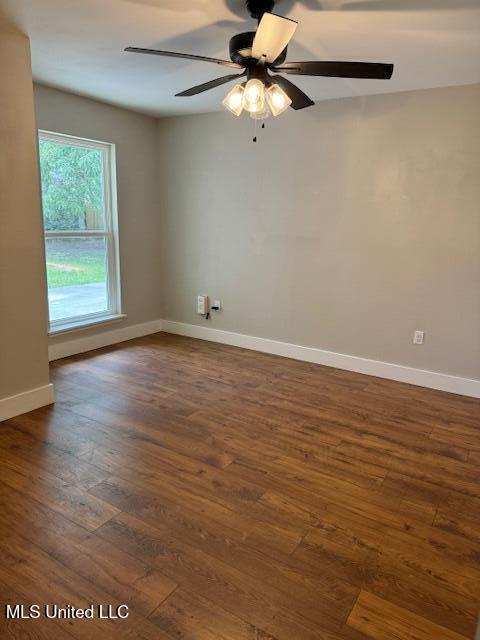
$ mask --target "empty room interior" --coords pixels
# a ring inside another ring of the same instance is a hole
[[[0,0],[0,638],[10,640],[480,640],[480,0]]]

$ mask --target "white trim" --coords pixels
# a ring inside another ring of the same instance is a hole
[[[50,344],[48,349],[50,361],[89,351],[139,337],[151,334],[156,333],[162,330],[162,320],[153,320],[153,321],[105,331],[91,335],[87,335],[62,342]]]
[[[120,314],[106,315],[102,314],[97,317],[93,316],[88,316],[84,319],[77,320],[72,322],[67,322],[51,326],[48,332],[49,337],[52,337],[75,331],[83,330],[96,327],[97,326],[117,322],[126,318],[126,314]]]
[[[263,352],[351,371],[462,395],[480,398],[480,380],[470,379],[379,361],[284,342],[205,327],[167,320],[163,320],[162,325],[162,330],[169,333],[197,338]]]
[[[43,406],[54,403],[54,391],[53,384],[48,384],[41,387],[35,388],[25,392],[1,399],[0,400],[0,422],[31,411]]]
[[[118,213],[116,171],[115,144],[101,141],[87,139],[38,129],[38,142],[47,141],[59,144],[98,150],[101,154],[104,197],[104,229],[73,231],[66,230],[58,231],[44,231],[45,240],[68,238],[103,238],[105,243],[106,265],[107,309],[99,313],[88,314],[84,316],[73,316],[48,322],[51,333],[55,331],[55,327],[59,327],[59,331],[63,331],[64,326],[76,323],[81,323],[86,318],[109,318],[115,315],[121,315],[121,291],[119,246],[118,231]]]
[[[94,139],[85,138],[63,133],[42,129],[38,129],[38,133],[42,138],[52,142],[59,142],[63,144],[68,144],[72,146],[79,146],[89,148],[96,148],[99,150],[105,149],[106,146],[110,146],[111,143]]]
[[[106,231],[96,230],[83,230],[81,231],[44,231],[45,238],[59,238],[82,237],[105,237],[107,233]]]
[[[354,356],[263,338],[168,320],[155,320],[149,322],[111,330],[89,336],[85,336],[49,345],[49,359],[54,360],[162,331],[169,333],[197,338],[314,363],[364,374],[472,397],[480,399],[480,380],[470,379]]]

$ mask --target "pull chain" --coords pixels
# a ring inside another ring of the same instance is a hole
[[[254,136],[252,141],[256,143],[257,141],[257,119],[255,119],[254,122]],[[261,126],[261,129],[265,129],[265,123],[263,122]]]

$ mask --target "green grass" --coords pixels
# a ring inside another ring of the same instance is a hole
[[[54,288],[73,285],[81,285],[105,281],[105,263],[104,259],[97,259],[87,262],[71,261],[63,260],[61,266],[54,265],[47,263],[47,270],[48,284],[49,288]],[[66,268],[75,270],[66,270]]]
[[[58,241],[47,243],[47,275],[49,288],[55,288],[74,285],[81,285],[106,281],[106,270],[103,246],[103,239],[100,243],[94,241],[70,240]]]

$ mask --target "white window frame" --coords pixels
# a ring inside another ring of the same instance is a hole
[[[103,311],[49,322],[49,334],[54,334],[90,326],[96,324],[114,321],[125,317],[121,310],[120,266],[119,255],[118,222],[115,152],[114,144],[43,130],[38,130],[38,141],[45,141],[98,150],[102,155],[104,191],[104,212],[105,230],[63,231],[44,231],[45,242],[50,238],[99,237],[105,239],[107,267],[107,309]]]

